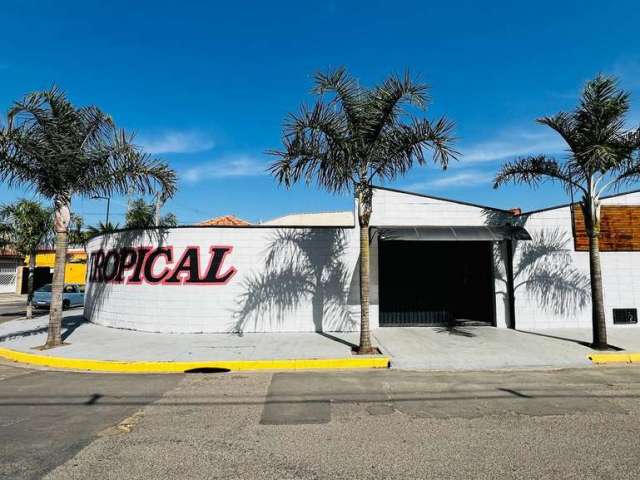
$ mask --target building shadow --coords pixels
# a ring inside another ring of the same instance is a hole
[[[79,327],[84,324],[89,323],[84,317],[83,315],[75,315],[77,316],[67,317],[63,323],[63,331],[61,335],[62,341],[65,342],[75,331]]]
[[[267,247],[264,269],[249,275],[242,284],[243,291],[239,296],[237,309],[233,313],[235,321],[229,331],[240,334],[248,330],[254,332],[279,330],[291,315],[298,312],[310,302],[313,327],[316,332],[352,330],[355,324],[348,310],[349,284],[349,272],[343,261],[346,244],[344,230],[336,228],[310,229],[279,229],[275,231]]]

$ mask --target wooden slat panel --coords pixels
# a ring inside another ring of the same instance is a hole
[[[600,251],[640,251],[640,206],[601,206],[601,220]],[[576,251],[588,251],[588,241],[582,209],[576,205],[573,209],[575,237],[574,239]]]

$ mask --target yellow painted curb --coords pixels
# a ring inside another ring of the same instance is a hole
[[[593,363],[597,364],[620,363],[640,363],[640,353],[604,353],[600,354],[593,354],[588,357]]]
[[[214,368],[227,369],[232,371],[249,370],[293,370],[316,369],[351,369],[374,368],[389,368],[389,357],[366,357],[319,359],[250,360],[246,361],[189,361],[185,362],[159,361],[119,361],[97,360],[57,357],[27,353],[8,349],[0,348],[0,358],[20,363],[64,369],[82,370],[121,373],[182,373],[188,370],[204,368]]]

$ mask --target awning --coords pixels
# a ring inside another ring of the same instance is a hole
[[[531,236],[523,227],[519,226],[503,225],[505,226],[426,226],[408,227],[404,226],[392,227],[373,227],[378,235],[380,240],[413,241],[490,241],[513,240],[531,240]]]

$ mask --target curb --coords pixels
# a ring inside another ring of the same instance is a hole
[[[57,357],[27,353],[8,349],[0,348],[0,358],[7,360],[24,364],[49,367],[60,369],[67,369],[106,372],[113,373],[183,373],[189,370],[213,368],[234,371],[269,370],[341,369],[389,368],[390,357],[370,357],[315,359],[285,359],[267,360],[181,361],[122,361],[98,360]]]
[[[625,363],[640,363],[640,353],[605,353],[601,354],[592,354],[587,357],[595,364]]]

